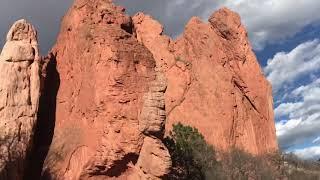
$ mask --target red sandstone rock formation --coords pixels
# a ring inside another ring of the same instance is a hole
[[[123,13],[124,9],[113,5],[110,1],[100,0],[76,0],[63,20],[59,37],[52,51],[56,55],[57,67],[60,78],[60,85],[57,98],[55,129],[53,140],[45,164],[45,173],[51,175],[55,179],[107,179],[117,178],[122,179],[138,177],[142,179],[150,178],[157,179],[167,174],[171,165],[170,154],[160,140],[164,133],[165,115],[164,93],[166,89],[166,80],[160,71],[156,71],[156,65],[152,55],[147,48],[140,44],[132,34],[133,30],[131,18]],[[157,159],[148,158],[158,154]],[[147,169],[156,166],[158,170]],[[143,172],[148,172],[147,177]]]
[[[192,18],[186,27],[184,34],[175,41],[162,34],[163,27],[149,16],[139,13],[132,19],[124,13],[124,9],[116,6],[109,1],[96,0],[92,1],[76,0],[62,22],[61,32],[53,51],[57,60],[57,67],[60,77],[60,86],[57,97],[56,117],[54,137],[45,164],[45,170],[58,179],[104,179],[108,178],[137,179],[157,179],[168,173],[171,165],[170,156],[160,140],[163,135],[166,116],[167,120],[166,126],[168,132],[174,123],[181,122],[198,128],[210,143],[222,150],[227,150],[234,146],[240,147],[254,154],[262,154],[277,149],[273,116],[271,88],[264,76],[248,41],[246,30],[242,26],[238,15],[226,9],[222,9],[212,15],[207,24],[196,18]]]
[[[20,180],[24,174],[28,157],[28,154],[32,147],[34,131],[36,126],[40,94],[40,66],[38,52],[37,33],[33,26],[24,20],[20,20],[15,22],[8,33],[5,45],[0,56],[0,141],[0,180]]]
[[[115,5],[109,0],[76,0],[63,20],[59,37],[52,51],[57,61],[57,72],[46,71],[48,62],[39,57],[36,32],[32,26],[23,20],[16,22],[8,33],[7,42],[0,56],[0,78],[0,92],[0,179],[22,179],[28,151],[32,149],[33,134],[36,128],[37,138],[35,144],[47,146],[50,142],[42,136],[47,129],[39,129],[49,125],[52,121],[55,126],[54,135],[44,166],[44,173],[54,179],[68,180],[87,179],[159,179],[170,172],[171,160],[167,149],[161,141],[165,132],[171,129],[172,124],[179,122],[193,126],[199,129],[209,143],[221,150],[226,151],[235,146],[257,155],[277,150],[273,113],[271,87],[265,78],[249,43],[246,31],[236,13],[224,8],[214,13],[206,24],[197,18],[192,18],[185,28],[185,32],[175,41],[162,34],[164,28],[149,16],[139,13],[132,18],[124,14],[124,9]],[[35,148],[31,158],[40,159],[47,153],[42,146]],[[39,108],[40,89],[46,90],[41,97]],[[44,83],[42,76],[47,78]]]
[[[186,26],[185,31],[175,42],[163,34],[163,27],[149,16],[139,12],[133,18],[137,39],[151,51],[155,58],[157,64],[165,73],[168,80],[168,86],[165,97],[167,119],[166,130],[170,130],[172,124],[179,122],[193,126],[199,129],[209,143],[222,150],[227,150],[234,146],[241,148],[255,154],[262,154],[270,151],[274,151],[278,148],[276,139],[274,122],[272,92],[270,84],[265,78],[249,43],[246,30],[241,23],[239,15],[223,7],[209,18],[209,23],[202,22],[199,18],[193,17]]]

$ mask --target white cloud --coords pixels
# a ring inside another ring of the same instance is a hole
[[[310,147],[302,149],[294,150],[293,153],[297,155],[299,157],[305,159],[311,159],[320,158],[320,146],[312,146],[314,147]]]
[[[241,15],[242,19],[248,30],[250,38],[256,50],[257,49],[262,49],[266,43],[277,43],[284,39],[294,36],[298,32],[299,32],[305,27],[311,24],[320,22],[320,16],[317,15],[320,10],[320,1],[316,0],[297,0],[295,1],[289,0],[218,0],[214,1],[210,0],[163,0],[159,1],[141,0],[116,0],[126,6],[126,4],[131,13],[139,11],[144,11],[154,16],[164,23],[168,33],[175,36],[179,34],[183,31],[183,25],[189,20],[191,16],[199,16],[206,20],[215,10],[222,6],[226,6],[236,11]]]
[[[310,0],[299,0],[292,2],[292,0],[263,0],[265,1],[257,0],[220,0],[219,6],[226,6],[237,12],[241,15],[243,23],[245,24],[248,30],[251,41],[255,49],[259,50],[263,49],[266,44],[271,43],[277,43],[287,38],[292,37],[297,33],[303,30],[303,28],[314,23],[320,22],[320,16],[315,16],[320,10],[320,1]],[[207,10],[203,12],[202,17],[207,18],[215,8],[206,7]],[[200,0],[198,3],[205,1],[211,1],[209,0]]]
[[[284,148],[288,148],[303,143],[314,140],[314,138],[320,136],[320,94],[319,96],[320,88],[320,78],[307,85],[299,87],[292,91],[291,96],[294,96],[296,98],[301,98],[301,100],[297,102],[287,103],[280,104],[275,110],[276,119],[280,120],[279,119],[284,116],[289,118],[289,120],[282,120],[276,123],[277,134],[280,146]]]
[[[286,38],[293,36],[300,31],[305,27],[313,23],[316,23],[320,21],[320,16],[315,15],[320,11],[320,1],[314,0],[297,0],[293,2],[292,0],[263,0],[265,1],[257,0],[226,0],[225,5],[239,12],[243,19],[244,24],[246,24],[252,41],[255,49],[262,49],[266,43],[275,43]]]
[[[276,124],[278,140],[279,143],[281,148],[286,149],[305,143],[312,140],[315,137],[319,136],[320,122],[320,113],[316,113],[305,119],[304,118],[296,119],[292,119],[285,121],[277,122]]]
[[[301,77],[320,70],[320,42],[317,38],[316,40],[306,42],[301,44],[294,49],[290,52],[286,53],[282,52],[277,53],[273,58],[274,59],[269,59],[267,65],[264,69],[268,79],[273,85],[274,92],[278,92],[281,88],[294,82]]]
[[[314,144],[320,144],[320,136],[318,137],[311,142]]]
[[[288,131],[292,131],[292,130],[300,125],[301,125],[302,121],[302,119],[293,119],[289,120],[284,120],[277,123],[276,122],[277,136],[281,136],[285,135]]]
[[[300,103],[284,103],[279,105],[274,111],[276,118],[277,119],[283,116],[289,115],[290,113],[294,112],[300,108],[302,107],[303,103],[299,102]]]

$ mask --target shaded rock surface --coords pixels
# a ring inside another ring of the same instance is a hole
[[[202,22],[199,18],[193,17],[186,26],[184,33],[174,41],[163,34],[163,27],[149,16],[142,13],[136,14],[133,18],[133,22],[137,39],[150,50],[155,58],[157,64],[165,73],[168,83],[165,99],[167,120],[166,131],[170,130],[173,124],[180,122],[190,125],[199,129],[209,143],[221,150],[227,150],[235,146],[254,154],[263,154],[267,152],[274,151],[278,148],[276,139],[274,122],[272,92],[270,84],[265,78],[249,43],[246,30],[242,24],[239,15],[227,9],[223,8],[214,13],[209,19],[209,23]]]
[[[166,81],[160,78],[161,72],[157,70],[155,60],[147,48],[137,41],[133,34],[132,19],[123,13],[124,9],[104,0],[76,0],[64,18],[62,23],[60,35],[52,51],[56,56],[57,64],[57,70],[59,74],[60,82],[56,103],[56,117],[54,134],[51,146],[45,161],[43,174],[44,178],[53,179],[124,179],[138,173],[139,167],[145,167],[141,162],[138,168],[134,165],[144,156],[142,148],[150,144],[146,138],[153,138],[160,147],[164,146],[158,138],[163,138],[165,121],[164,93],[166,86]],[[168,171],[164,170],[150,175],[156,177],[163,176]],[[165,169],[170,165],[170,156],[164,156]]]
[[[39,105],[40,91],[40,59],[38,53],[37,33],[34,27],[25,20],[20,20],[15,22],[8,33],[5,44],[0,55],[0,140],[0,180],[18,180],[23,178],[28,158],[29,151],[32,149],[33,137],[37,120],[37,114]]]

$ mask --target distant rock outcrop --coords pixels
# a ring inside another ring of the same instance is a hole
[[[27,156],[32,147],[34,133],[37,120],[37,116],[40,94],[40,67],[38,51],[37,33],[34,27],[25,20],[20,20],[15,22],[8,33],[6,42],[0,56],[0,180],[18,180],[22,179],[27,161]]]
[[[233,147],[241,148],[253,154],[261,154],[274,151],[278,148],[276,139],[274,121],[272,92],[270,84],[265,78],[249,43],[246,30],[242,24],[239,15],[227,9],[223,8],[214,13],[209,19],[209,23],[205,23],[196,17],[192,18],[186,26],[184,32],[175,42],[163,34],[163,26],[146,14],[138,13],[133,18],[133,22],[137,39],[151,51],[158,65],[165,73],[168,80],[168,88],[165,95],[167,121],[166,130],[169,131],[174,123],[180,122],[190,125],[199,129],[209,143],[221,150],[227,150]]]

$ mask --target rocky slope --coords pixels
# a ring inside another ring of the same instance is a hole
[[[235,146],[254,154],[261,154],[278,149],[277,145],[274,122],[272,92],[271,86],[264,76],[248,40],[247,33],[241,22],[239,15],[227,9],[223,8],[214,13],[210,18],[208,23],[203,22],[197,17],[192,18],[188,23],[183,34],[175,41],[162,34],[163,27],[149,16],[139,13],[133,17],[134,25],[138,40],[152,52],[158,65],[164,70],[168,81],[168,88],[165,97],[167,119],[166,130],[169,131],[172,125],[179,122],[198,128],[208,141],[220,150],[227,150]]]
[[[34,130],[36,126],[40,94],[40,58],[38,54],[37,32],[32,25],[23,20],[19,20],[13,24],[7,35],[6,42],[0,56],[0,84],[0,179],[17,180],[22,179],[27,161],[29,152],[32,147],[33,141]]]

